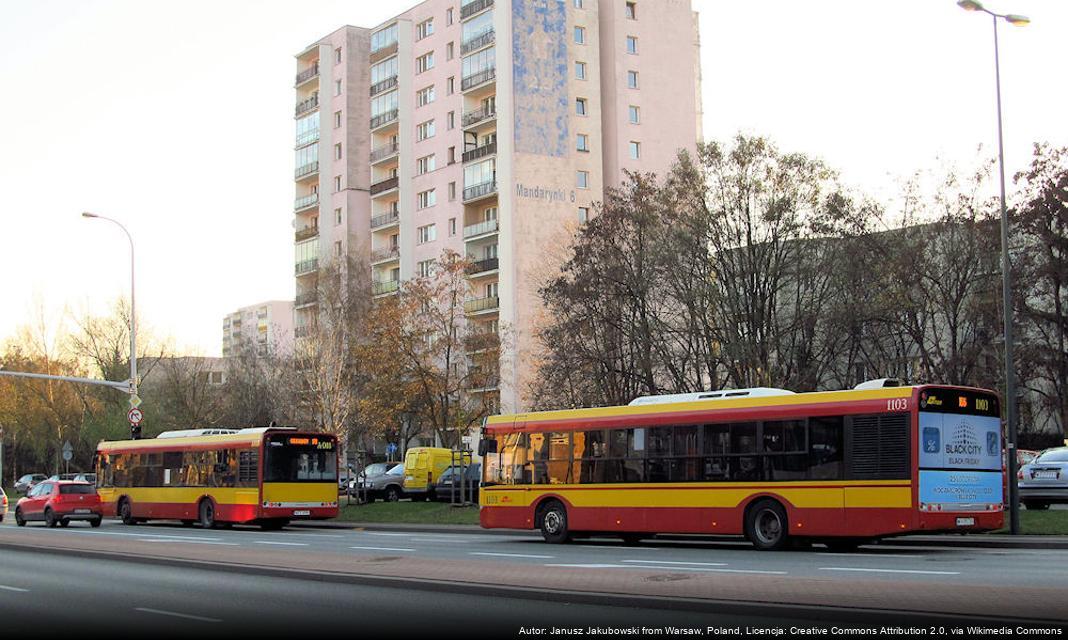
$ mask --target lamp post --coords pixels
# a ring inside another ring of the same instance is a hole
[[[1000,69],[998,41],[998,20],[1002,19],[1015,26],[1026,26],[1030,21],[1027,17],[1014,14],[997,14],[987,9],[977,0],[960,0],[956,3],[964,10],[985,13],[992,17],[994,38],[995,68],[1000,185],[1002,274],[1005,357],[1005,389],[1007,429],[1006,455],[1007,459],[1010,515],[1010,530],[1012,534],[1019,534],[1019,503],[1017,479],[1017,410],[1016,406],[1012,324],[1013,315],[1009,250],[1009,223],[1006,206],[1005,167],[1004,161]]]
[[[130,247],[130,281],[131,285],[130,294],[131,305],[130,312],[130,371],[129,388],[131,409],[136,408],[139,402],[137,391],[138,380],[137,375],[136,330],[135,280],[134,246],[132,237],[123,224],[111,218],[88,212],[83,212],[82,216],[86,218],[105,220],[117,225],[126,234]],[[140,426],[131,423],[131,438],[140,439]]]

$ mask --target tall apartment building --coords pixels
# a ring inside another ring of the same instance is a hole
[[[622,183],[625,171],[664,172],[682,148],[693,152],[701,131],[698,19],[687,0],[428,0],[372,29],[344,26],[297,54],[296,101],[296,334],[316,319],[315,285],[318,271],[332,257],[354,254],[370,264],[375,297],[395,294],[402,280],[425,274],[446,248],[474,259],[465,311],[470,321],[489,333],[508,327],[511,349],[503,357],[499,392],[502,411],[521,410],[530,378],[539,285],[554,248],[566,244],[607,187]]]
[[[270,301],[245,307],[223,317],[223,357],[239,355],[243,349],[253,348],[259,356],[271,353],[287,353],[291,351],[294,339],[293,312],[295,304],[291,301]]]

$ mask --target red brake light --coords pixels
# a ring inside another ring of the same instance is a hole
[[[1024,478],[1024,474],[1022,470],[1021,470],[1017,472],[1017,477],[1019,480],[1023,480]]]

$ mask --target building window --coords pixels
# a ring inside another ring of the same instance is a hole
[[[584,80],[587,78],[586,69],[586,63],[577,61],[575,63],[575,74],[576,78],[580,80]]]
[[[578,9],[582,9],[583,7],[583,0],[573,0],[573,4],[574,8]]]
[[[588,222],[589,218],[589,207],[578,207],[578,218],[580,223],[584,223]]]
[[[417,268],[419,277],[423,277],[425,278],[434,276],[434,265],[435,261],[432,259],[417,262]]]
[[[334,114],[334,128],[340,128],[342,124],[342,112],[337,110]]]
[[[456,161],[455,146],[450,146],[448,149],[448,164],[454,164]]]
[[[630,54],[635,55],[638,53],[637,48],[637,38],[633,36],[627,36],[626,41],[627,53]]]
[[[335,208],[334,211],[335,221],[335,225],[342,225],[342,208]]]
[[[427,156],[417,159],[417,175],[425,174],[435,170],[436,168],[435,156],[432,154]]]
[[[583,189],[589,189],[589,171],[579,170],[577,173],[577,187]]]
[[[417,107],[421,107],[433,102],[434,102],[435,96],[434,86],[432,85],[423,89],[422,89],[417,92]]]
[[[585,44],[586,40],[586,31],[584,27],[578,26],[574,26],[574,42],[577,44]]]
[[[450,218],[448,222],[448,232],[450,237],[455,236],[457,232],[456,218]],[[450,183],[454,191],[455,183]]]
[[[447,130],[451,130],[455,128],[455,111],[449,111],[447,114]]]
[[[431,18],[422,22],[417,25],[417,35],[416,39],[420,40],[433,34],[434,33],[433,26],[433,19]]]
[[[638,89],[638,71],[627,71],[627,77],[628,87],[632,89]]]
[[[339,80],[334,80],[334,95],[337,96],[341,95],[341,81]]]
[[[587,134],[577,134],[577,140],[576,147],[577,151],[584,152],[589,152],[589,142]]]
[[[431,51],[417,58],[416,73],[422,73],[433,68],[434,64],[433,57],[433,52]]]
[[[629,1],[625,3],[625,17],[628,19],[636,19],[636,2]]]
[[[631,159],[640,159],[640,154],[641,148],[640,142],[634,141],[629,141],[629,154]]]
[[[340,240],[335,242],[333,247],[334,251],[333,253],[335,257],[340,257],[342,254],[342,243]]]
[[[629,122],[632,124],[640,124],[640,110],[638,106],[630,105],[629,108]]]
[[[342,144],[337,142],[334,146],[334,160],[338,160],[342,159]]]
[[[436,239],[436,224],[430,224],[418,228],[417,230],[418,244],[423,244],[437,240]]]
[[[446,46],[446,60],[452,60],[454,56],[454,42],[449,42]]]
[[[453,8],[451,7],[446,10],[446,22],[447,26],[453,24],[454,20],[454,15]]]
[[[417,194],[417,209],[424,209],[436,205],[436,194],[434,189],[429,189],[431,190],[424,191]]]
[[[586,116],[588,114],[587,103],[587,99],[583,98],[576,98],[576,115]]]
[[[456,197],[456,182],[454,181],[448,183],[448,197],[449,201],[455,201]]]
[[[340,192],[342,189],[342,177],[339,175],[334,177],[334,192]]]
[[[447,95],[452,95],[454,92],[454,76],[447,77]]]
[[[421,141],[433,137],[435,134],[435,129],[434,120],[430,120],[417,125],[417,141]]]
[[[342,50],[340,47],[335,49],[335,64],[340,64],[342,61]]]

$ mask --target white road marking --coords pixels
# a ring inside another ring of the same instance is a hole
[[[580,548],[584,550],[588,549],[593,550],[600,550],[618,552],[633,552],[656,551],[660,551],[664,549],[661,547],[630,547],[618,546],[596,545],[575,545],[575,548]]]
[[[288,546],[309,546],[308,543],[281,542],[278,541],[254,541],[254,543],[259,544],[267,545]]]
[[[197,544],[221,546],[242,546],[237,543],[219,542],[189,539],[165,538],[167,539],[149,539],[143,540],[143,542],[156,543],[180,543]]]
[[[922,558],[925,556],[919,555],[893,554],[860,553],[836,552],[820,552],[819,555],[826,556],[859,557],[895,558]]]
[[[195,615],[148,608],[137,607],[133,610],[142,612],[174,617],[205,622],[215,623],[222,622],[222,620],[218,619]]]
[[[281,535],[285,537],[297,536],[321,538],[331,538],[335,539],[349,537],[344,535],[309,533],[299,533],[286,530]]]
[[[600,568],[629,568],[625,565],[613,564],[545,564],[544,566],[549,567],[580,568],[595,569]]]
[[[361,546],[353,546],[349,549],[364,550],[386,551],[405,552],[412,552],[416,550],[412,548],[389,548],[383,547]]]
[[[624,563],[647,564],[672,565],[685,565],[708,566],[727,566],[727,563],[688,562],[676,561],[648,560],[623,560]]]
[[[118,532],[109,532],[85,530],[41,529],[47,531],[79,535],[108,535],[132,537],[155,538],[172,538],[184,540],[215,541],[221,540],[220,538],[179,535],[160,533],[140,533]]]
[[[377,536],[398,537],[412,537],[412,534],[404,533],[395,533],[379,532],[361,531],[362,534],[367,535]]]
[[[724,573],[757,574],[772,575],[787,575],[786,571],[772,571],[693,567],[667,566],[638,566],[619,564],[545,564],[546,567],[583,568],[589,569],[610,568],[637,569],[658,569],[670,571],[682,571]]]
[[[882,573],[905,574],[938,575],[960,575],[960,572],[952,571],[911,570],[897,569],[864,568],[846,567],[823,567],[818,570],[835,571],[864,572]]]
[[[546,555],[520,554],[487,552],[470,552],[469,555],[483,556],[504,557],[539,559],[552,559],[556,556]]]
[[[29,590],[27,589],[15,587],[4,585],[0,585],[0,590],[7,591],[23,593],[29,592]]]

